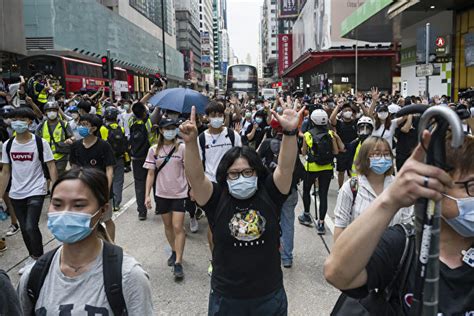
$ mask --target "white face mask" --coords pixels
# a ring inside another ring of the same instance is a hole
[[[351,119],[352,117],[352,112],[350,111],[347,111],[343,112],[342,116],[346,119]]]
[[[386,120],[388,118],[389,114],[388,112],[380,112],[377,114],[379,119],[382,120]]]
[[[219,117],[215,118],[211,118],[209,119],[210,123],[211,126],[216,129],[221,128],[224,122],[224,118],[222,117]]]
[[[53,120],[54,120],[58,117],[58,113],[54,111],[50,111],[46,113],[48,118],[48,119]]]

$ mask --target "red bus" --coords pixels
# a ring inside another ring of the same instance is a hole
[[[58,80],[60,84],[67,93],[71,92],[75,93],[84,90],[97,90],[105,85],[108,80],[102,77],[101,64],[68,57],[53,55],[35,55],[23,59],[19,61],[21,72],[25,77],[30,77],[36,73],[41,72],[47,75],[51,75],[54,79]],[[114,67],[114,72],[113,89],[116,96],[129,92],[129,80],[126,69],[118,67]]]

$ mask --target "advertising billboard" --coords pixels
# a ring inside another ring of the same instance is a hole
[[[292,64],[293,60],[292,51],[293,53],[292,34],[278,34],[278,66],[279,76],[281,76],[285,69],[286,69]]]
[[[298,16],[299,10],[299,4],[300,0],[279,0],[279,18],[294,18]]]

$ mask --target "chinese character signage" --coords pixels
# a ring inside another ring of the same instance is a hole
[[[292,34],[279,34],[278,37],[278,64],[279,76],[281,76],[285,69],[286,69],[291,65],[293,60],[292,51]]]
[[[284,18],[297,17],[299,12],[298,7],[298,0],[279,0],[279,18]]]

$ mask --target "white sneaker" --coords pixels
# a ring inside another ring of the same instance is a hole
[[[190,230],[192,233],[196,233],[198,231],[199,227],[199,226],[198,222],[196,218],[191,218],[190,221]]]
[[[20,231],[19,227],[17,224],[16,226],[12,224],[9,228],[7,232],[6,231],[6,236],[9,237],[14,235]]]
[[[18,274],[21,275],[25,272],[28,267],[33,264],[36,263],[36,260],[31,257],[28,257],[28,258],[24,263],[23,267],[18,271]]]

